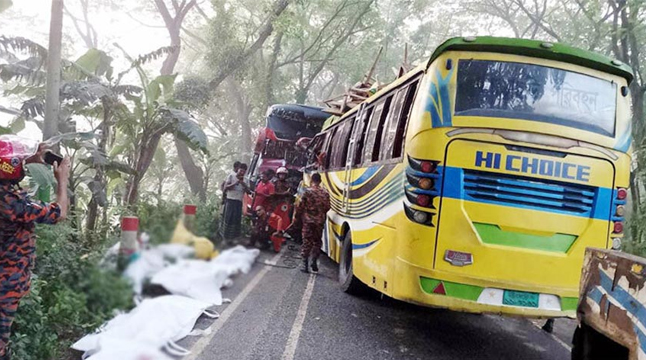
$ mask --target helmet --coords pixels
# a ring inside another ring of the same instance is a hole
[[[39,142],[29,139],[22,138],[14,135],[2,135],[0,138],[0,180],[19,181],[24,177],[24,161],[37,153]]]
[[[281,167],[277,169],[276,174],[288,174],[288,171],[286,167]]]

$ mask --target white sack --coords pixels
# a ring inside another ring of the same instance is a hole
[[[164,258],[162,252],[150,250],[148,251],[142,251],[139,257],[129,264],[123,274],[126,278],[130,280],[133,286],[133,289],[136,294],[141,294],[142,292],[145,281],[164,268],[165,264]]]
[[[162,286],[168,291],[174,294],[186,296],[216,305],[222,305],[222,297],[221,290],[226,284],[230,285],[228,278],[241,272],[248,273],[254,261],[259,254],[259,250],[255,249],[248,250],[241,246],[223,252],[210,262],[199,260],[191,260],[181,261],[162,270],[152,277],[151,283]]]
[[[169,260],[176,261],[180,259],[191,258],[195,256],[195,249],[194,247],[182,244],[163,244],[154,248],[162,253],[164,258]]]
[[[160,285],[172,294],[185,296],[215,305],[222,305],[222,295],[220,290],[229,275],[226,271],[221,271],[213,268],[209,262],[198,260],[186,260],[181,261],[162,270],[153,276],[151,280],[152,284]]]
[[[149,279],[168,265],[170,259],[173,264],[180,259],[194,256],[195,251],[192,247],[180,244],[166,244],[157,246],[149,250],[142,250],[138,258],[128,265],[123,275],[130,280],[133,285],[133,289],[136,294],[141,294],[145,281]]]
[[[145,344],[140,344],[130,341],[128,341],[106,338],[101,340],[99,352],[87,358],[86,360],[139,360],[143,359],[152,360],[173,360],[171,358],[155,347]]]
[[[150,299],[146,299],[128,313],[119,315],[110,321],[103,327],[101,332],[86,336],[72,345],[73,349],[96,355],[109,341],[117,341],[128,342],[137,346],[145,346],[160,349],[169,343],[181,340],[191,332],[197,320],[211,304],[180,296],[168,295]]]

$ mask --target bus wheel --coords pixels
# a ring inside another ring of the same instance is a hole
[[[340,256],[339,269],[339,281],[344,292],[354,295],[358,295],[362,292],[364,285],[353,275],[352,252],[352,244],[351,231],[348,230],[344,239]]]

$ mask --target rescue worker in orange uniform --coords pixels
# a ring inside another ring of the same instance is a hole
[[[258,243],[263,248],[268,246],[271,236],[281,236],[283,229],[282,218],[272,213],[268,213],[263,206],[257,206],[255,210],[256,219],[252,231],[249,246],[256,246]],[[276,228],[274,230],[271,226],[270,223],[274,224]]]
[[[67,192],[70,167],[70,160],[66,157],[60,164],[54,163],[54,174],[58,182],[56,192],[57,203],[45,203],[34,200],[21,188],[19,183],[25,176],[24,168],[26,163],[44,163],[45,147],[37,142],[11,135],[0,136],[0,360],[9,359],[10,354],[7,347],[9,341],[11,328],[20,300],[29,293],[31,273],[35,257],[35,242],[34,229],[36,223],[47,224],[56,224],[67,216],[69,202]]]

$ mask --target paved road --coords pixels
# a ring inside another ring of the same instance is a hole
[[[303,274],[295,268],[274,267],[256,263],[251,273],[236,278],[233,287],[225,291],[224,296],[232,299],[233,303],[217,308],[223,316],[213,322],[202,320],[197,325],[202,328],[211,327],[211,334],[201,338],[190,338],[182,344],[193,351],[187,360],[234,359],[358,359],[569,359],[569,344],[574,322],[567,320],[557,320],[555,336],[549,335],[538,328],[537,324],[524,319],[458,313],[409,305],[373,294],[360,297],[354,297],[341,292],[336,281],[336,264],[324,258],[319,275]],[[263,253],[258,261],[275,260],[278,266],[296,266],[295,251],[287,249],[280,257]]]

